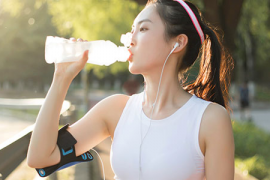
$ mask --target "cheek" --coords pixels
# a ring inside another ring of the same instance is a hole
[[[146,37],[141,39],[139,46],[140,54],[139,52],[140,60],[141,58],[144,62],[146,61],[150,63],[155,62],[165,61],[166,56],[168,47],[167,43],[164,40],[159,34],[154,34],[154,35]]]
[[[134,57],[133,61],[129,63],[129,71],[133,74],[139,74],[149,70],[149,69],[153,69],[162,67],[170,50],[169,49],[168,45],[163,38],[162,35],[157,34],[153,34],[149,35],[150,34],[145,34],[137,38],[137,45],[136,52],[137,52],[134,56]]]
[[[161,43],[156,42],[156,43],[153,44],[152,47],[149,48],[149,52],[146,55],[145,63],[144,64],[146,69],[153,68],[158,68],[158,69],[162,67],[163,66],[167,56],[167,48],[169,48],[165,46]]]

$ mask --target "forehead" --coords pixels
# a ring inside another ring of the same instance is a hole
[[[156,10],[156,7],[154,5],[150,5],[146,7],[138,14],[138,15],[135,19],[133,25],[137,25],[138,23],[139,22],[143,20],[148,19],[152,21],[153,23],[157,23],[161,22],[161,20]]]

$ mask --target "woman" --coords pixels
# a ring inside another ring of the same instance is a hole
[[[174,180],[195,180],[199,179],[216,180],[232,180],[234,176],[234,141],[230,117],[227,111],[228,107],[227,78],[230,63],[230,59],[226,58],[224,50],[215,32],[207,24],[203,22],[200,13],[194,5],[188,2],[167,0],[149,1],[134,21],[131,41],[129,49],[132,55],[129,59],[129,71],[133,74],[142,74],[145,81],[145,88],[144,92],[130,96],[117,94],[104,99],[95,106],[81,119],[66,129],[78,141],[75,145],[76,157],[92,148],[108,137],[112,138],[111,157],[112,168],[115,174],[115,179],[128,180],[137,179]],[[60,162],[60,151],[57,144],[58,122],[61,107],[64,100],[70,84],[75,76],[83,69],[88,58],[86,51],[80,61],[71,63],[55,64],[55,71],[52,84],[37,118],[36,125],[31,138],[28,155],[28,165],[35,168],[51,166]],[[201,61],[200,72],[196,80],[193,84],[186,85],[179,83],[187,69],[192,65],[201,53]]]

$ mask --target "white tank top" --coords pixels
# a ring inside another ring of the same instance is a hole
[[[202,116],[206,108],[211,102],[204,100],[193,95],[185,104],[170,116],[160,120],[152,120],[150,129],[143,141],[141,155],[142,159],[141,160],[142,169],[141,174],[141,179],[146,180],[204,180],[205,178],[204,157],[200,149],[199,142],[199,130]],[[114,132],[114,138],[111,146],[110,157],[111,166],[114,173],[115,174],[114,179],[119,180],[139,180],[139,155],[141,140],[140,128],[142,125],[142,137],[144,137],[150,124],[150,118],[147,117],[142,110],[143,92],[132,95],[128,100]],[[140,112],[142,118],[142,122],[140,125]]]

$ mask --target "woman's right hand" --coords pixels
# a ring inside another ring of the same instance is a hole
[[[55,63],[54,79],[59,79],[63,80],[63,79],[67,81],[71,82],[84,67],[88,59],[88,50],[86,50],[83,55],[81,59],[79,61],[71,62],[59,63]],[[75,38],[70,38],[70,41],[74,41],[82,42],[87,41],[80,38],[76,40]]]

